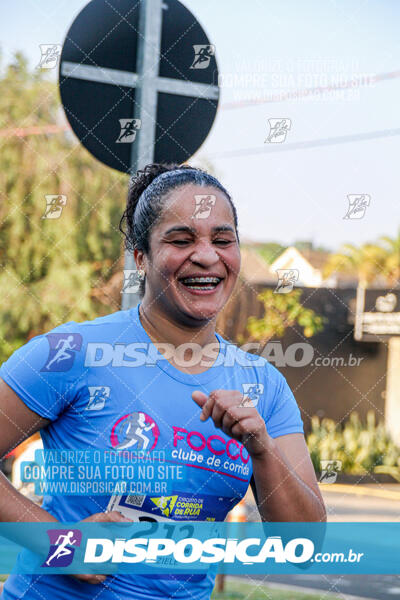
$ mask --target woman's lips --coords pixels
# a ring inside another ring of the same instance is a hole
[[[179,284],[187,291],[192,294],[197,295],[207,295],[212,294],[218,289],[221,284],[223,280],[222,278],[210,277],[194,278],[196,277],[187,277],[187,278],[178,280]]]

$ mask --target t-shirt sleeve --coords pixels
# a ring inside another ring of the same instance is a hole
[[[71,402],[74,392],[74,382],[77,378],[73,368],[76,356],[76,352],[80,341],[76,334],[65,333],[59,332],[40,335],[33,338],[13,353],[8,360],[4,362],[0,368],[0,376],[32,411],[45,418],[55,421]]]
[[[290,388],[285,378],[276,368],[269,364],[267,369],[266,382],[267,391],[266,396],[267,404],[265,408],[266,415],[265,420],[268,434],[273,438],[292,433],[304,433],[303,423],[298,405]]]

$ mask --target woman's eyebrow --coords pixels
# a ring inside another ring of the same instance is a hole
[[[195,234],[195,229],[188,226],[175,226],[173,227],[172,227],[165,232],[164,235],[167,235],[174,232],[184,232],[188,233]]]
[[[196,232],[195,228],[194,228],[187,226],[179,225],[181,226],[174,226],[168,229],[164,234],[165,235],[176,232],[181,232],[190,233],[194,235]],[[212,228],[212,232],[230,231],[230,232],[234,233],[234,229],[231,225],[227,224],[223,224],[223,225],[216,226]]]
[[[224,225],[216,226],[212,228],[212,231],[215,232],[226,231],[235,232],[233,227],[231,225],[225,224]]]

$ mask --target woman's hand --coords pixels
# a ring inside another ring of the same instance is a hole
[[[82,520],[82,522],[115,523],[121,522],[132,523],[132,520],[125,517],[120,512],[116,511],[112,511],[108,512],[104,512],[96,513]],[[106,580],[107,575],[99,574],[75,574],[71,576],[83,582],[93,584],[97,584],[101,583]]]
[[[200,420],[205,421],[211,416],[216,427],[221,429],[224,433],[235,439],[244,445],[252,458],[258,458],[264,454],[268,449],[270,441],[266,428],[264,420],[249,400],[244,400],[243,394],[236,390],[214,390],[208,396],[199,390],[192,393],[192,398],[202,410]]]
[[[215,425],[226,434],[240,442],[246,447],[252,459],[254,486],[253,491],[256,491],[257,503],[262,521],[290,522],[295,521],[326,521],[326,512],[303,434],[297,433],[282,435],[273,440],[269,435],[263,419],[249,399],[244,398],[240,391],[214,390],[208,396],[201,391],[192,392],[192,398],[202,410],[200,418],[203,422],[211,416]]]

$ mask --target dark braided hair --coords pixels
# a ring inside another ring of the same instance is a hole
[[[228,192],[216,178],[205,171],[188,165],[154,163],[146,166],[130,179],[128,192],[127,205],[119,224],[119,229],[125,238],[125,249],[131,253],[135,248],[142,251],[148,256],[150,252],[150,245],[149,240],[152,229],[161,216],[167,195],[170,191],[183,185],[192,184],[203,186],[211,186],[223,192],[226,196],[231,206],[237,235],[238,222],[236,209]],[[141,281],[139,293],[143,298],[145,282]],[[126,222],[126,231],[123,227]]]

